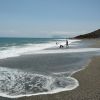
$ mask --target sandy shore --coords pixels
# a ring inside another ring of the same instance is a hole
[[[80,86],[77,88],[73,90],[59,93],[50,95],[46,95],[36,96],[23,98],[17,99],[20,100],[100,100],[100,57],[94,57],[91,62],[87,67],[86,69],[81,71],[74,74],[73,77],[76,77],[74,78],[78,79]]]
[[[62,92],[54,94],[42,95],[27,97],[15,99],[11,99],[14,100],[100,100],[100,56],[96,57],[93,57],[91,61],[87,67],[86,68],[86,69],[80,71],[74,74],[73,77],[77,79],[79,82],[79,87],[76,88],[76,89],[69,91]],[[100,40],[97,40],[95,47],[100,47]],[[0,99],[3,100],[12,100],[10,99]]]
[[[44,95],[35,96],[20,98],[16,100],[100,100],[100,57],[93,57],[90,63],[86,68],[87,69],[85,69],[74,74],[73,77],[77,79],[78,80],[80,85],[76,89],[69,91],[62,92],[54,94]],[[99,42],[100,44],[100,40],[95,41],[96,43],[97,44],[93,46],[95,47],[100,47]]]

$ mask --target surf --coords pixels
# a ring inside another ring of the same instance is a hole
[[[55,41],[53,41],[49,42],[51,41],[44,43],[34,43],[36,44],[32,43],[28,43],[21,45],[19,45],[15,46],[17,45],[11,46],[0,47],[0,59],[3,59],[11,57],[16,57],[26,54],[30,54],[28,53],[33,54],[37,52],[41,52],[42,53],[41,51],[49,48],[53,48],[53,47],[57,48],[60,47],[56,45]],[[65,39],[57,39],[56,41],[60,42],[58,43],[64,45],[65,43]],[[73,44],[72,43],[80,41],[81,40],[70,40],[69,38],[68,42],[69,40],[69,44]]]
[[[66,77],[62,76],[58,77],[57,76],[47,75],[32,73],[22,71],[17,69],[13,69],[4,67],[0,67],[0,96],[10,98],[17,98],[27,96],[37,95],[48,94],[58,93],[58,92],[71,90],[75,88],[79,85],[77,80],[76,79],[71,77],[71,76]]]

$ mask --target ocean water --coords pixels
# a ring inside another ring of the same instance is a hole
[[[65,39],[47,38],[0,38],[0,96],[10,98],[16,98],[24,96],[38,95],[43,94],[49,94],[58,92],[71,90],[79,86],[79,84],[78,80],[70,76],[74,73],[86,67],[83,67],[90,62],[90,57],[91,57],[100,52],[100,48],[90,48],[86,42],[80,40],[68,39],[69,45],[69,47],[65,48]],[[64,45],[64,48],[59,48],[60,45]],[[56,45],[56,42],[58,42],[58,45]]]

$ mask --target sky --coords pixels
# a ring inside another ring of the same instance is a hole
[[[100,28],[100,0],[0,0],[0,37],[50,37],[63,36],[70,37],[75,36],[80,34],[84,34],[95,30]]]

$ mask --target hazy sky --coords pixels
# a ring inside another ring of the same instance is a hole
[[[57,35],[64,35],[69,36],[86,33],[100,28],[100,0],[0,0],[0,36],[25,37],[49,37]]]

